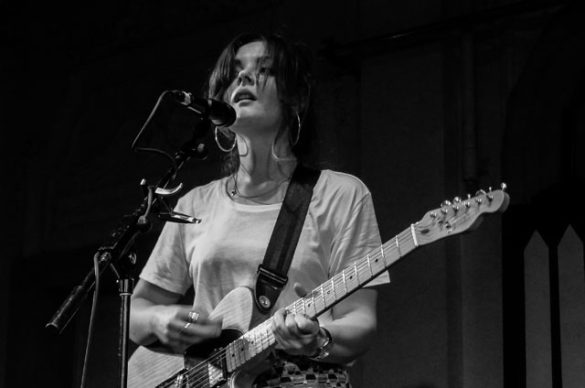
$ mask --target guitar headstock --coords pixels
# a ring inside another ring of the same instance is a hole
[[[456,197],[451,201],[444,201],[439,208],[427,212],[421,220],[413,225],[419,245],[424,245],[446,237],[464,232],[470,230],[479,225],[483,214],[500,213],[505,211],[509,203],[509,195],[505,192],[507,184],[501,183],[501,189],[495,190],[489,189],[488,191],[480,190],[473,197],[469,195],[463,199]]]

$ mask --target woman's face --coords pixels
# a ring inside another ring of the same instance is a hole
[[[237,132],[250,134],[254,133],[276,132],[282,123],[282,112],[277,90],[275,77],[272,71],[272,59],[267,56],[264,42],[256,41],[241,46],[236,54],[234,66],[235,70],[234,78],[226,93],[225,98],[236,110],[237,118],[231,129]]]

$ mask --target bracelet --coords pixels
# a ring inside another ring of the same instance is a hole
[[[325,328],[321,326],[320,331],[324,332],[325,338],[325,342],[321,345],[318,347],[317,352],[313,355],[309,357],[310,359],[315,361],[319,361],[325,358],[329,355],[329,351],[333,345],[333,339],[330,332]]]

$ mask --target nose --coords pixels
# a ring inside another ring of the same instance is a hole
[[[240,85],[244,85],[248,84],[253,85],[254,83],[254,77],[249,70],[245,69],[243,69],[238,73],[237,80],[237,84]]]

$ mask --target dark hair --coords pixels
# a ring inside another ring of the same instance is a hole
[[[235,58],[239,49],[246,44],[259,41],[265,43],[266,53],[272,60],[271,70],[275,76],[277,90],[283,113],[283,126],[291,128],[292,136],[296,136],[295,129],[297,125],[297,111],[302,122],[302,132],[297,144],[292,147],[292,151],[301,163],[307,163],[306,156],[313,151],[312,143],[314,139],[310,99],[313,84],[311,64],[312,60],[309,49],[301,43],[289,41],[282,36],[277,34],[246,33],[239,35],[228,44],[219,57],[209,78],[207,97],[227,101],[226,92],[232,82],[235,75]],[[238,151],[235,149],[228,154],[224,166],[224,172],[228,174],[236,171],[239,165]],[[225,135],[230,136],[228,131],[222,131]]]

